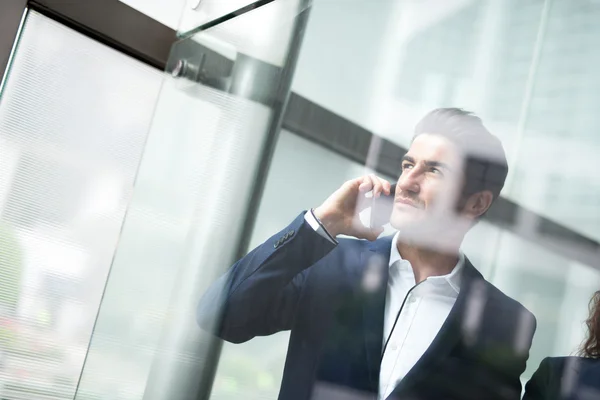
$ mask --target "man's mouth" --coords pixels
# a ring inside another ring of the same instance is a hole
[[[400,198],[399,198],[395,200],[397,201],[395,202],[403,204],[416,208],[418,208],[415,203],[414,201],[408,199]]]

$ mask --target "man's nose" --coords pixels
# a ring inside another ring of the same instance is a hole
[[[415,169],[411,169],[403,172],[399,178],[398,183],[398,188],[402,191],[406,192],[419,193],[420,189],[419,174]]]

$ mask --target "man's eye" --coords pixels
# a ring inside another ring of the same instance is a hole
[[[437,175],[442,175],[442,171],[440,169],[436,168],[431,168],[431,172]]]
[[[402,165],[402,170],[411,169],[413,166],[410,164],[406,163]]]

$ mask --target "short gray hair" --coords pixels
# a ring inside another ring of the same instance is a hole
[[[466,159],[464,174],[465,180],[464,194],[468,195],[486,190],[492,191],[494,200],[498,197],[504,185],[508,172],[508,165],[504,149],[499,139],[488,131],[480,118],[473,113],[460,108],[439,108],[433,110],[423,117],[416,126],[413,140],[418,136],[425,133],[440,135],[448,139],[458,147]]]

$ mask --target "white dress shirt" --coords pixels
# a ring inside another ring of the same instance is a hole
[[[398,233],[392,239],[389,263],[389,275],[385,305],[383,345],[386,345],[381,363],[379,385],[379,398],[384,399],[388,396],[427,350],[447,318],[458,296],[460,289],[460,272],[464,263],[464,256],[460,252],[458,263],[449,275],[429,277],[416,286],[414,272],[409,261],[402,259],[397,247]],[[305,220],[312,228],[324,237],[331,241],[331,237],[324,229],[310,210],[305,215]],[[397,315],[398,319],[394,326]]]
[[[416,286],[414,273],[411,264],[402,258],[397,248],[398,232],[392,240],[389,264],[389,275],[385,307],[383,344],[388,342],[384,352],[380,370],[379,397],[384,400],[417,362],[431,344],[450,312],[458,296],[460,289],[460,271],[464,263],[464,256],[460,253],[458,263],[449,275],[429,277]],[[394,323],[401,308],[402,308],[395,327]]]

